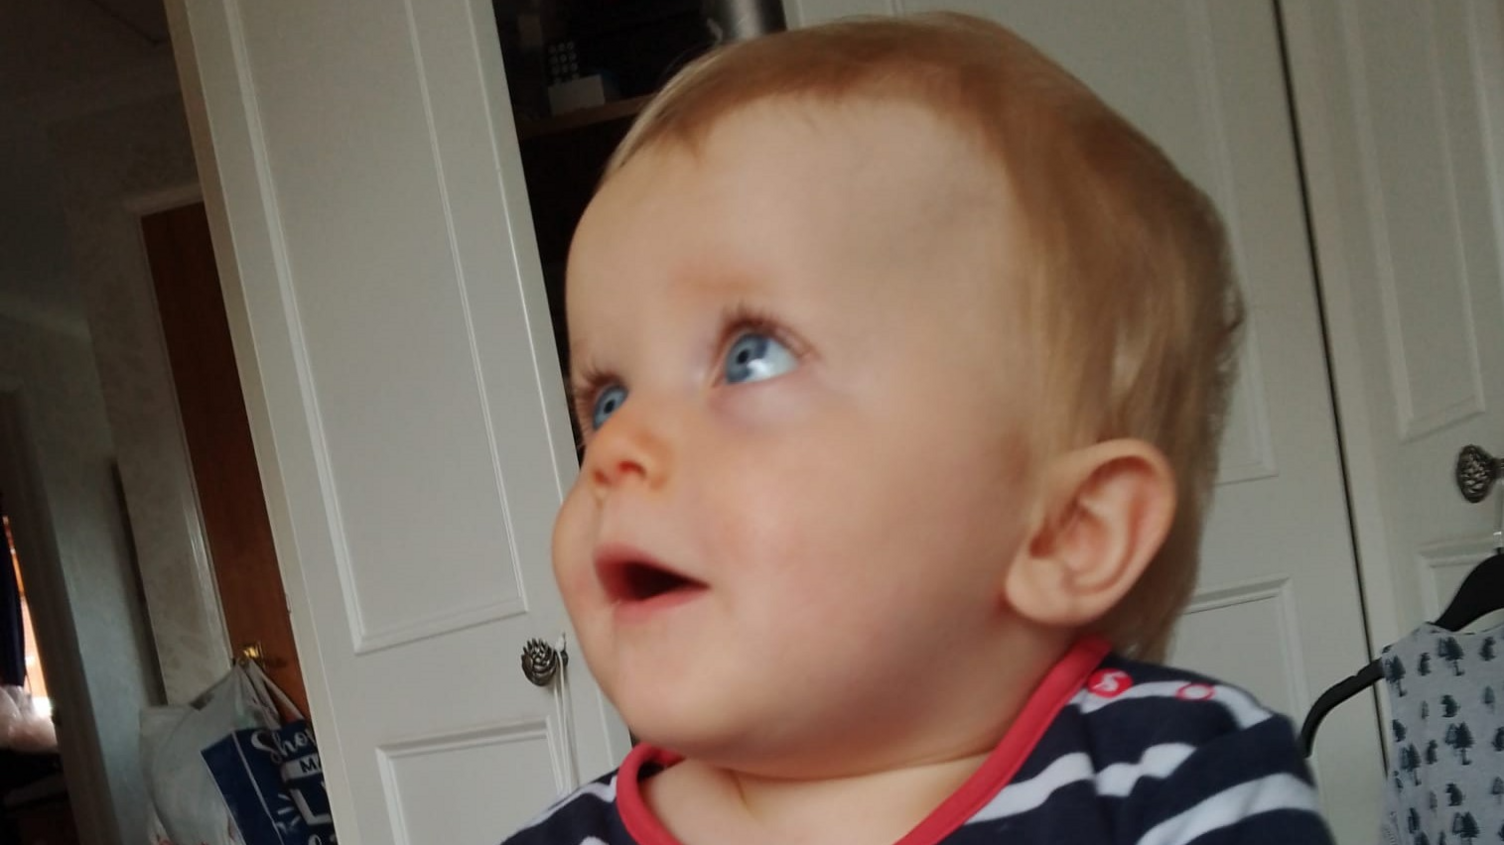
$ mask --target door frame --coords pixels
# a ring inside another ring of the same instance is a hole
[[[167,364],[167,393],[172,403],[171,413],[179,458],[171,479],[183,526],[190,549],[194,591],[204,623],[201,635],[212,639],[216,651],[228,661],[233,652],[223,612],[199,498],[198,486],[192,470],[192,461],[184,431],[176,386],[173,381],[160,319],[161,314],[142,226],[145,216],[203,202],[202,189],[197,182],[171,186],[126,197],[119,204],[129,215],[135,253],[141,270],[135,292],[149,304],[155,353]],[[143,582],[181,577],[182,571],[160,571],[149,567],[142,570]],[[153,634],[157,635],[156,624],[152,622]]]
[[[1355,315],[1353,261],[1345,249],[1340,227],[1345,215],[1367,215],[1368,209],[1344,203],[1333,176],[1343,156],[1339,156],[1332,123],[1341,119],[1342,102],[1335,99],[1322,69],[1332,52],[1322,32],[1313,3],[1276,0],[1286,51],[1286,69],[1296,130],[1296,148],[1305,190],[1318,296],[1322,305],[1329,372],[1332,383],[1345,481],[1370,657],[1402,636],[1393,569],[1386,535],[1373,433],[1379,413],[1368,401]]]
[[[0,436],[8,428],[14,439],[0,437],[0,488],[4,489],[23,578],[29,587],[27,599],[52,698],[65,702],[65,712],[73,717],[59,732],[59,752],[66,775],[71,810],[82,842],[119,843],[131,832],[117,831],[101,746],[88,693],[77,635],[62,579],[62,566],[52,516],[42,487],[38,453],[30,430],[26,387],[15,379],[0,375]]]
[[[161,275],[154,263],[169,253],[153,254],[146,237],[147,219],[157,215],[204,205],[201,186],[196,182],[149,193],[124,203],[135,219],[140,254],[145,257],[147,287],[141,293],[151,301],[157,340],[167,358],[176,423],[187,477],[182,479],[181,505],[193,552],[192,565],[196,580],[196,594],[205,617],[214,619],[224,638],[224,655],[239,654],[246,646],[267,647],[263,666],[299,707],[307,709],[300,666],[290,630],[283,632],[269,615],[284,613],[280,572],[271,572],[278,590],[276,607],[258,606],[254,615],[248,617],[244,599],[232,597],[236,588],[224,589],[220,561],[215,560],[215,536],[205,520],[204,505],[206,494],[209,501],[246,501],[246,497],[216,491],[216,484],[210,480],[206,488],[201,482],[201,469],[195,460],[183,407],[195,386],[180,384],[180,375],[168,349],[168,330],[161,292]],[[238,564],[250,568],[240,575],[250,575],[256,583],[264,583],[269,573],[258,556]],[[226,612],[227,595],[239,610],[236,627]],[[232,389],[239,392],[238,372],[226,373]],[[221,453],[216,449],[198,455],[218,460]],[[212,392],[219,391],[220,382],[216,378]],[[206,402],[199,396],[200,416]],[[154,572],[159,578],[173,573]],[[202,392],[207,388],[201,383],[196,390]],[[247,618],[255,620],[257,624],[247,625]],[[258,465],[256,483],[260,483]],[[215,292],[223,298],[222,289]],[[255,495],[262,496],[258,486]]]

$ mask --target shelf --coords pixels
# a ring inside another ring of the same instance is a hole
[[[652,94],[613,102],[601,106],[582,109],[543,119],[520,122],[517,126],[518,140],[523,140],[570,131],[587,126],[633,117],[643,110],[652,99]]]

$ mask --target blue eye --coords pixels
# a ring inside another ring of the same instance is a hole
[[[612,385],[598,392],[592,411],[592,426],[595,430],[599,430],[613,413],[617,411],[627,399],[627,390],[620,385]]]
[[[740,336],[728,350],[724,364],[724,372],[726,383],[733,384],[762,381],[782,375],[794,369],[798,363],[797,357],[782,343],[765,334],[754,332],[749,332]]]

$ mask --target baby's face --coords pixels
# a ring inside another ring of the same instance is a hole
[[[731,763],[838,753],[878,737],[903,736],[944,710],[931,699],[946,686],[948,656],[993,633],[1006,613],[998,590],[1032,500],[1027,441],[1037,390],[1033,363],[1015,319],[1021,235],[1001,175],[963,136],[914,105],[866,102],[829,106],[764,101],[724,118],[695,152],[670,144],[641,154],[604,187],[578,229],[569,268],[568,315],[577,400],[588,441],[582,471],[557,520],[553,556],[558,580],[591,669],[633,729],[646,740],[695,756]]]

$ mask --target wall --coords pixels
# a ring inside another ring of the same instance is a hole
[[[56,557],[57,567],[34,578],[32,568],[49,561],[23,561],[29,579],[49,592],[49,601],[37,611],[50,615],[43,622],[43,659],[50,667],[60,658],[73,657],[80,671],[64,681],[72,688],[55,700],[66,765],[93,754],[92,768],[103,771],[105,780],[79,802],[84,830],[94,832],[100,842],[116,842],[116,831],[144,830],[137,748],[139,708],[160,698],[136,576],[132,569],[126,533],[111,472],[114,450],[89,341],[0,315],[0,381],[19,402],[36,474],[33,485],[47,514],[44,558]]]
[[[165,32],[137,31],[85,0],[58,0],[44,4],[0,0],[0,313],[92,339],[133,523],[168,697],[175,702],[190,700],[224,672],[228,650],[199,525],[198,512],[137,224],[139,213],[195,199],[196,175],[178,97],[178,82]]]
[[[69,227],[75,279],[90,329],[138,549],[146,597],[167,699],[175,704],[191,700],[227,671],[229,648],[205,545],[197,500],[139,226],[140,214],[196,199],[196,171],[180,99],[172,93],[60,122],[51,130],[52,147]]]
[[[72,703],[58,692],[65,764],[85,843],[139,842],[144,828],[137,748],[139,707],[164,698],[180,703],[194,697],[226,670],[228,648],[198,528],[198,514],[137,225],[138,213],[161,203],[191,200],[196,179],[168,44],[147,44],[80,0],[31,4],[0,0],[0,169],[0,401],[22,408],[34,447],[36,483],[52,516],[38,563],[57,562],[32,585],[60,598],[39,636],[56,646],[81,692]],[[136,579],[115,572],[125,553],[123,528],[109,467],[118,461],[149,605],[144,612]]]
[[[57,200],[56,181],[48,165],[46,134],[44,128],[29,120],[0,121],[0,147],[7,166],[0,166],[0,275],[0,313],[79,338],[87,337],[87,325],[76,305],[67,269],[67,234],[64,214]]]

